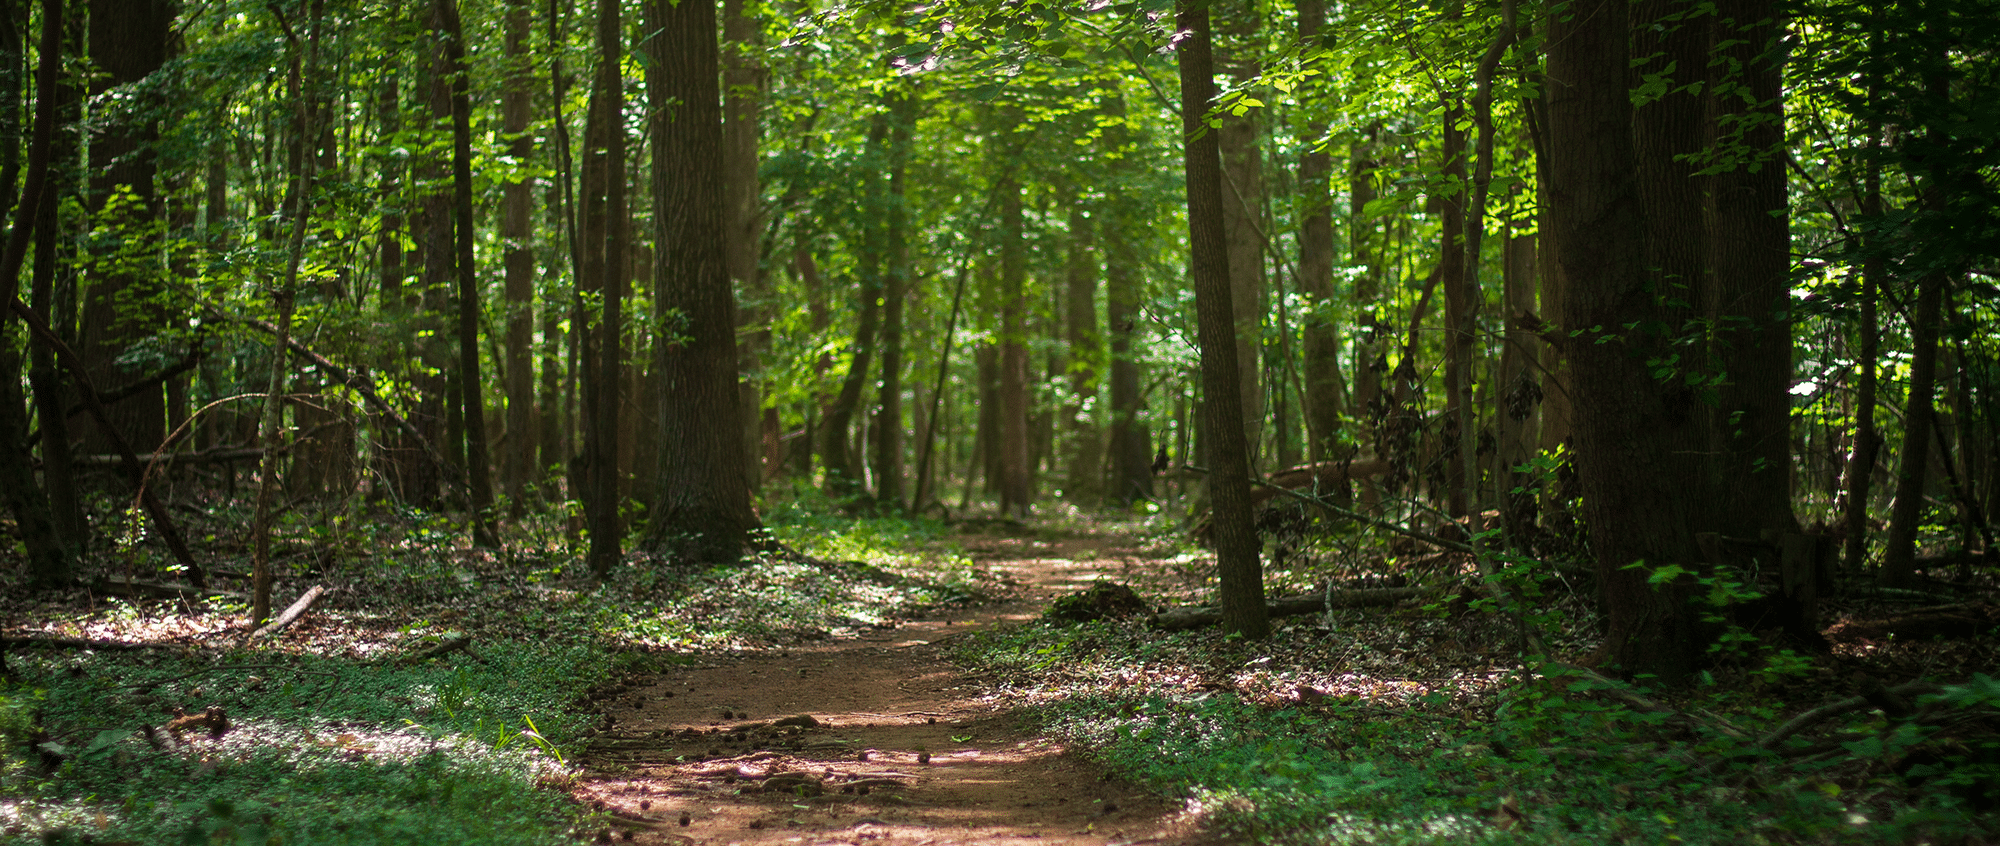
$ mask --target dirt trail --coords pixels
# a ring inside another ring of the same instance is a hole
[[[693,844],[1042,844],[1181,843],[1188,838],[1177,823],[1178,805],[1125,784],[1051,740],[1020,729],[1018,718],[990,702],[981,678],[949,663],[940,641],[962,633],[1035,616],[1052,597],[1079,589],[1101,574],[1114,577],[1132,567],[1131,551],[1111,548],[1101,537],[1049,542],[1015,538],[966,538],[974,559],[1023,586],[1017,600],[960,610],[829,644],[717,658],[643,679],[608,703],[612,726],[593,743],[577,794],[617,818],[611,833],[619,842]]]

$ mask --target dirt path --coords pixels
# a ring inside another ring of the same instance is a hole
[[[1179,805],[1123,783],[1049,739],[1021,729],[1019,719],[993,703],[979,677],[949,663],[939,642],[958,634],[1035,616],[1051,598],[1132,567],[1131,554],[1095,537],[1054,543],[982,536],[965,542],[976,559],[1024,587],[1017,600],[952,612],[828,645],[719,658],[638,681],[608,706],[613,725],[592,747],[578,795],[616,817],[612,837],[647,844],[1039,844],[1182,843],[1176,824]]]

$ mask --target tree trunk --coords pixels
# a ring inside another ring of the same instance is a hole
[[[1339,429],[1345,388],[1339,367],[1340,335],[1334,319],[1333,263],[1335,258],[1332,214],[1331,153],[1320,144],[1327,128],[1324,119],[1313,119],[1299,133],[1306,149],[1300,155],[1298,170],[1299,193],[1298,284],[1308,309],[1302,320],[1304,351],[1304,417],[1308,440],[1306,454],[1312,462],[1328,459]],[[1317,40],[1326,14],[1324,0],[1303,0],[1298,5],[1300,43],[1311,44]],[[1365,247],[1354,254],[1355,264],[1364,264]],[[1358,226],[1359,214],[1355,214],[1350,226]]]
[[[910,293],[911,266],[907,247],[909,214],[906,206],[905,171],[911,153],[911,140],[917,105],[915,91],[900,89],[888,94],[891,125],[887,146],[888,185],[885,240],[886,268],[879,344],[881,355],[880,384],[874,429],[874,471],[878,504],[893,511],[902,510],[904,494],[903,427],[902,423],[904,304]]]
[[[1073,198],[1069,218],[1070,237],[1066,279],[1066,337],[1069,355],[1068,372],[1071,401],[1063,409],[1063,420],[1069,448],[1064,495],[1071,503],[1097,503],[1102,499],[1100,458],[1104,447],[1097,428],[1086,411],[1086,404],[1095,405],[1102,349],[1095,302],[1098,273],[1094,222],[1079,198]]]
[[[747,548],[758,525],[743,464],[744,410],[738,388],[735,303],[725,260],[724,188],[714,163],[722,153],[722,113],[715,4],[709,0],[675,2],[659,0],[650,4],[653,49],[648,91],[655,99],[652,118],[656,243],[662,245],[655,267],[656,326],[668,327],[673,310],[681,316],[675,334],[686,340],[655,342],[653,360],[663,397],[673,398],[659,409],[658,462],[648,547],[683,561],[733,564]]]
[[[1441,238],[1438,275],[1445,294],[1445,320],[1446,328],[1444,388],[1446,404],[1439,456],[1444,463],[1446,511],[1455,518],[1468,515],[1467,486],[1461,443],[1475,422],[1471,404],[1473,343],[1471,331],[1477,308],[1466,261],[1466,198],[1462,188],[1466,183],[1466,133],[1457,126],[1464,117],[1463,103],[1453,93],[1443,100],[1441,173],[1457,190],[1447,190],[1440,195]]]
[[[47,344],[31,339],[29,381],[35,397],[36,417],[41,429],[40,447],[47,504],[59,543],[73,556],[89,548],[90,528],[85,517],[72,459],[72,431],[69,421],[70,392],[56,365],[54,353]],[[67,133],[52,142],[50,175],[39,204],[37,225],[34,233],[35,259],[32,271],[30,301],[35,311],[48,316],[57,297],[57,275],[71,246],[59,231],[58,209],[63,196],[75,190],[70,180],[57,177],[74,167],[77,150]],[[75,90],[65,79],[51,84],[50,119],[66,122],[77,109]],[[73,293],[73,278],[64,279],[66,292]],[[57,326],[75,325],[58,319]]]
[[[1207,417],[1208,492],[1211,503],[1224,629],[1257,640],[1269,634],[1268,612],[1264,600],[1258,540],[1254,530],[1249,499],[1251,470],[1241,399],[1228,247],[1225,235],[1224,188],[1216,135],[1205,124],[1216,97],[1207,7],[1188,0],[1177,9],[1177,25],[1186,35],[1176,49],[1183,104],[1184,166],[1191,252],[1190,265],[1195,289],[1204,413]]]
[[[1104,205],[1099,228],[1104,251],[1106,322],[1109,333],[1109,375],[1108,502],[1127,508],[1137,499],[1150,499],[1154,496],[1150,432],[1139,417],[1143,409],[1140,368],[1134,346],[1142,296],[1136,270],[1141,263],[1125,228],[1132,211],[1121,193],[1114,193]],[[1116,119],[1105,131],[1104,143],[1109,149],[1121,150],[1128,141],[1122,120],[1127,111],[1122,96],[1114,94],[1106,99],[1105,116]],[[1122,167],[1126,160],[1120,157],[1113,166]]]
[[[118,357],[134,343],[149,338],[167,326],[170,316],[154,301],[165,293],[162,281],[146,259],[157,255],[158,245],[148,234],[155,209],[156,158],[151,143],[158,135],[156,124],[145,114],[150,96],[133,101],[113,100],[114,105],[93,115],[105,128],[93,134],[89,152],[92,163],[110,163],[90,176],[89,208],[109,231],[99,232],[104,270],[94,274],[83,292],[81,349],[96,384],[109,387],[124,384],[146,374],[117,364]],[[89,56],[103,75],[91,89],[101,95],[112,87],[138,82],[163,66],[169,55],[175,6],[167,0],[89,0]],[[112,421],[137,452],[152,452],[163,442],[166,433],[164,392],[156,387],[111,406]],[[92,452],[112,452],[110,439],[91,422],[84,427],[85,449]],[[131,191],[131,203],[106,205],[119,190]]]
[[[1870,250],[1862,265],[1862,290],[1860,300],[1860,347],[1856,360],[1858,369],[1854,412],[1855,426],[1853,446],[1845,472],[1845,501],[1842,519],[1844,539],[1842,569],[1849,574],[1858,574],[1865,559],[1868,530],[1868,503],[1876,459],[1881,446],[1881,436],[1877,428],[1875,415],[1879,392],[1877,362],[1880,355],[1880,322],[1878,310],[1881,283],[1886,274],[1886,263],[1877,250]],[[1864,192],[1860,212],[1869,225],[1878,225],[1882,210],[1880,177],[1882,167],[1871,158],[1864,177]],[[1878,127],[1871,132],[1870,143],[1871,152],[1879,149],[1881,135]]]
[[[602,174],[602,241],[586,240],[581,248],[587,253],[601,252],[599,290],[601,305],[593,357],[582,363],[589,371],[595,390],[587,393],[586,438],[591,470],[588,481],[595,507],[588,515],[590,534],[589,560],[592,571],[601,579],[622,560],[619,484],[625,469],[618,464],[622,365],[623,295],[627,273],[629,219],[626,205],[625,140],[622,67],[623,60],[621,15],[618,0],[598,0],[596,30],[598,53],[593,105],[603,124],[595,148],[590,152]]]
[[[536,479],[538,438],[534,374],[534,305],[535,259],[532,247],[531,186],[526,179],[512,179],[503,185],[501,234],[505,280],[506,321],[505,336],[505,374],[506,417],[502,476],[511,518],[518,520],[526,514],[526,487]],[[504,53],[507,62],[502,100],[502,130],[510,157],[523,164],[533,160],[535,144],[530,132],[532,75],[527,40],[529,36],[529,12],[527,0],[508,0],[505,7]]]
[[[482,307],[475,265],[470,136],[469,80],[464,57],[464,41],[457,0],[434,0],[434,19],[443,34],[450,78],[453,149],[452,160],[454,195],[454,261],[457,286],[458,338],[458,367],[474,545],[490,548],[500,545],[492,524],[493,492],[486,434],[480,355],[478,345]]]
[[[1002,309],[999,345],[999,480],[1000,510],[1003,515],[1025,518],[1031,506],[1029,408],[1027,377],[1028,360],[1026,318],[1026,246],[1024,238],[1025,222],[1021,188],[1010,167],[998,187],[1001,209],[1001,263],[1000,296]]]
[[[1914,581],[1916,537],[1924,516],[1925,487],[1932,448],[1936,375],[1943,296],[1946,279],[1934,272],[1918,279],[1916,302],[1911,319],[1912,352],[1910,384],[1896,488],[1883,564],[1877,579],[1881,586],[1895,588],[1906,587]]]
[[[1718,389],[1718,405],[1710,410],[1710,453],[1715,456],[1713,529],[1733,538],[1799,531],[1791,500],[1792,321],[1789,288],[1790,250],[1781,72],[1785,49],[1778,5],[1770,0],[1721,0],[1710,23],[1706,56],[1717,77],[1709,81],[1703,150],[1743,150],[1713,163],[1701,200],[1702,219],[1707,227],[1702,309],[1709,324],[1720,328],[1713,369],[1729,377]]]
[[[722,61],[724,109],[721,163],[724,204],[724,247],[728,276],[741,294],[739,367],[741,400],[744,406],[745,471],[752,490],[760,489],[765,477],[777,469],[778,455],[760,453],[763,389],[762,360],[772,342],[770,323],[775,310],[771,285],[759,262],[761,219],[759,212],[760,188],[758,169],[759,118],[766,73],[756,54],[759,41],[757,22],[746,12],[744,0],[722,0]]]
[[[880,261],[880,247],[874,242],[875,224],[866,222],[862,248],[858,320],[849,367],[838,393],[828,408],[822,424],[821,460],[826,473],[827,491],[838,498],[858,492],[863,470],[854,452],[849,430],[860,407],[879,331],[882,275]],[[865,161],[880,161],[889,130],[887,115],[878,115],[870,129],[863,156]],[[881,206],[879,178],[871,173],[864,191],[871,218]]]
[[[1646,360],[1671,351],[1671,336],[1623,328],[1663,319],[1646,267],[1646,223],[1641,208],[1634,153],[1632,108],[1625,82],[1631,33],[1624,0],[1583,0],[1571,13],[1551,19],[1547,41],[1548,183],[1556,271],[1563,277],[1562,327],[1587,330],[1564,345],[1576,394],[1591,399],[1575,406],[1576,467],[1609,630],[1599,658],[1629,673],[1652,673],[1672,683],[1688,675],[1704,655],[1710,635],[1689,601],[1689,578],[1653,586],[1646,568],[1696,562],[1685,492],[1671,468],[1679,460],[1659,431],[1687,409],[1646,367]]]
[[[1266,287],[1261,210],[1264,192],[1260,130],[1253,111],[1242,116],[1224,116],[1215,130],[1223,172],[1223,213],[1230,278],[1231,311],[1234,316],[1234,339],[1241,418],[1251,468],[1259,466],[1265,423],[1265,388],[1262,377],[1263,339],[1262,319],[1266,311]],[[1221,63],[1239,85],[1248,84],[1262,69],[1256,60],[1225,61]],[[1252,35],[1252,26],[1238,35]]]

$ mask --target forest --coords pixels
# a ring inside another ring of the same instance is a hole
[[[938,0],[924,4],[802,0],[0,0],[0,277],[13,287],[0,322],[0,843],[821,842],[1440,842],[1985,843],[2000,832],[2000,290],[2000,2],[1989,0]],[[1001,801],[1026,810],[1000,823],[967,810]],[[974,763],[1020,792],[996,800]]]

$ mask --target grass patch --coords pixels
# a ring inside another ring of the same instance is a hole
[[[1840,758],[1795,766],[1747,740],[1635,710],[1595,692],[1600,683],[1549,668],[1544,675],[1497,669],[1421,678],[1371,671],[1372,657],[1389,651],[1376,635],[1295,623],[1260,645],[1202,632],[1163,635],[1132,624],[1096,623],[1072,626],[1041,622],[966,639],[960,659],[1000,676],[1046,730],[1092,749],[1112,770],[1170,795],[1185,797],[1211,828],[1253,842],[1314,844],[1569,843],[1906,843],[1995,831],[1994,818],[1962,793],[1915,785],[1893,769]],[[1717,690],[1704,690],[1684,708],[1731,708],[1728,718],[1758,734],[1778,721]],[[1839,736],[1865,740],[1879,729],[1861,719]]]
[[[364,844],[454,843],[557,844],[601,827],[561,789],[575,773],[570,759],[598,721],[591,690],[699,651],[740,649],[841,635],[979,593],[982,578],[934,521],[844,517],[809,499],[770,510],[773,536],[805,555],[760,555],[731,566],[695,568],[638,557],[601,586],[587,583],[582,563],[557,544],[522,544],[503,556],[463,549],[437,520],[418,515],[368,524],[367,536],[299,537],[299,543],[338,542],[348,551],[335,561],[298,558],[285,562],[275,593],[283,601],[315,583],[336,588],[301,624],[252,650],[233,646],[245,623],[240,604],[110,600],[78,594],[49,603],[0,602],[7,632],[175,645],[140,651],[24,650],[7,656],[16,678],[0,688],[0,844],[58,842]],[[161,729],[176,709],[197,713],[221,707],[231,725],[219,738],[195,728],[178,741]],[[472,647],[409,666],[400,660],[449,635],[467,635]]]

